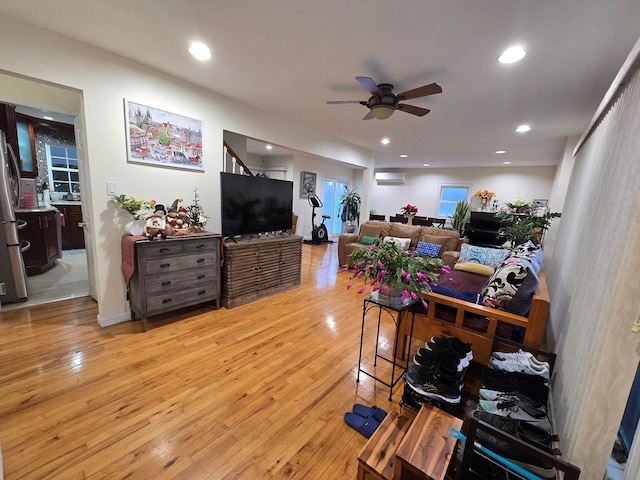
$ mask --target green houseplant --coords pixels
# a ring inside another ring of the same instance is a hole
[[[389,296],[397,295],[401,296],[403,301],[409,298],[420,301],[426,306],[426,294],[431,291],[430,284],[437,282],[441,274],[450,272],[450,267],[446,266],[440,258],[423,256],[412,251],[405,250],[395,242],[376,239],[372,245],[355,249],[349,259],[349,263],[352,275],[346,288],[353,288],[353,281],[362,281],[363,285],[357,292],[363,294],[369,287],[373,290]]]
[[[500,220],[501,224],[500,233],[506,236],[507,241],[509,241],[513,247],[525,243],[530,240],[537,245],[541,243],[544,233],[550,225],[552,219],[560,217],[561,213],[548,211],[540,212],[530,208],[523,212],[523,206],[516,206],[518,214],[511,211],[501,211],[496,214],[496,218]]]
[[[347,224],[347,232],[352,233],[355,229],[353,222],[359,217],[361,202],[361,195],[354,190],[349,190],[346,186],[343,195],[339,203],[340,207],[340,213],[341,220]]]
[[[452,225],[453,229],[458,231],[462,235],[466,221],[469,210],[469,203],[466,201],[458,201],[452,218]]]

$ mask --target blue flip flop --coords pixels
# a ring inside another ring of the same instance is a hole
[[[367,417],[371,416],[379,422],[382,422],[387,415],[386,411],[376,406],[370,407],[360,404],[354,404],[353,408],[353,412],[362,417]]]
[[[373,434],[380,424],[376,419],[371,416],[365,418],[357,414],[352,412],[344,413],[344,420],[347,425],[353,428],[361,434],[368,438]]]

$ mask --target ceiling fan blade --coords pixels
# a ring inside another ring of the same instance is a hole
[[[362,120],[370,120],[375,118],[372,111],[369,111],[363,118]]]
[[[380,94],[382,93],[380,89],[378,87],[374,80],[369,77],[359,76],[356,77],[356,79],[361,85],[371,93],[374,94]]]
[[[420,107],[411,105],[403,104],[399,104],[397,108],[402,111],[408,113],[421,117],[424,116],[430,112],[430,111],[431,110]]]
[[[431,84],[427,85],[410,90],[397,94],[397,96],[400,100],[404,100],[416,98],[430,95],[435,94],[442,93],[442,89],[436,82]]]
[[[360,104],[365,105],[368,103],[364,101],[328,101],[325,103],[330,104]]]

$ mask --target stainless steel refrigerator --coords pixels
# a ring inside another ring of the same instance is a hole
[[[19,240],[18,229],[27,223],[17,220],[15,211],[19,204],[20,196],[20,172],[17,159],[10,145],[6,141],[4,132],[0,129],[0,303],[9,303],[27,300],[27,292],[26,273],[22,253],[30,247],[29,242]]]

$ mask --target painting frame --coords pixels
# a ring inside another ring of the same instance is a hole
[[[302,171],[301,173],[300,196],[303,198],[308,198],[309,195],[316,195],[316,190],[317,174],[312,172]]]
[[[203,127],[202,120],[124,98],[125,126],[127,157],[127,162],[154,166],[199,171],[204,172]]]
[[[535,211],[539,208],[546,208],[548,205],[548,199],[534,199],[532,202],[532,207]]]

